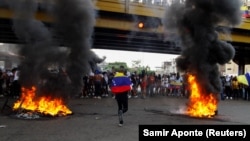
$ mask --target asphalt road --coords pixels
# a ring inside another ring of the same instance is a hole
[[[144,99],[138,98],[137,99],[133,98],[129,99],[129,110],[124,116],[124,123],[123,127],[118,127],[117,107],[115,99],[110,98],[96,99],[83,99],[77,98],[69,100],[67,105],[73,112],[73,114],[65,117],[41,117],[37,119],[29,119],[17,118],[15,114],[9,112],[12,110],[5,106],[0,116],[0,140],[3,141],[81,141],[139,141],[139,125],[151,124],[155,125],[173,125],[178,124],[185,125],[189,124],[190,125],[196,124],[201,125],[229,125],[234,124],[238,125],[242,124],[246,125],[250,124],[250,101],[238,100],[227,100],[219,102],[219,114],[213,118],[209,119],[192,118],[181,114],[177,114],[184,106],[187,101],[187,98],[180,98],[161,96],[156,96]],[[0,102],[2,108],[5,99],[1,97]],[[9,105],[15,100],[11,99]]]

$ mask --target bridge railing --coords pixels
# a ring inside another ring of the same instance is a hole
[[[95,4],[97,10],[122,13],[137,15],[143,16],[158,17],[162,17],[164,13],[165,6],[168,4],[167,0],[92,0]]]

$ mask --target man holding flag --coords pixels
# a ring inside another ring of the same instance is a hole
[[[125,76],[125,70],[124,66],[120,66],[120,68],[116,73],[113,79],[112,80],[111,87],[111,91],[115,96],[116,101],[117,101],[118,106],[118,110],[119,124],[117,125],[122,126],[123,124],[123,115],[128,109],[128,94],[132,87],[132,83],[129,77]]]

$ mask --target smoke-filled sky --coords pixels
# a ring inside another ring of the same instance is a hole
[[[186,0],[186,3],[180,3],[177,1],[170,6],[166,8],[165,16],[163,21],[166,32],[174,32],[178,33],[182,43],[182,50],[181,54],[177,59],[177,66],[180,71],[184,72],[188,72],[196,76],[198,81],[202,88],[204,88],[204,93],[208,94],[212,92],[213,93],[218,94],[222,88],[221,85],[220,76],[217,64],[224,64],[234,58],[235,52],[234,47],[230,44],[223,41],[219,40],[218,35],[216,31],[216,27],[222,23],[227,26],[232,27],[241,24],[241,13],[240,8],[241,4],[241,0]]]
[[[25,43],[21,46],[20,44],[20,55],[26,57],[21,61],[20,68],[20,81],[23,86],[28,88],[32,86],[37,86],[40,91],[44,91],[53,95],[62,95],[66,97],[78,95],[81,91],[83,82],[81,81],[84,74],[89,73],[91,69],[96,69],[96,63],[100,63],[104,60],[98,57],[95,53],[91,51],[92,43],[91,38],[95,24],[96,12],[91,0],[56,0],[53,6],[47,1],[43,1],[43,9],[54,19],[52,27],[48,28],[43,22],[35,19],[34,15],[38,9],[38,5],[37,0],[13,0],[7,4],[14,11],[13,24],[13,29],[17,37]],[[61,72],[65,71],[60,78],[53,76],[48,72],[48,68],[55,65],[62,67]],[[56,36],[59,40],[53,39]]]

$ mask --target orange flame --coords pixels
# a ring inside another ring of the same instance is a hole
[[[13,109],[16,110],[21,109],[25,109],[30,111],[34,111],[45,114],[46,115],[53,115],[51,116],[60,115],[64,115],[72,114],[72,110],[71,112],[63,103],[62,99],[58,98],[53,99],[50,97],[45,97],[45,96],[35,99],[35,95],[36,89],[37,88],[33,87],[30,89],[22,88],[22,94],[20,100],[14,103]]]
[[[215,94],[211,93],[210,94],[206,94],[202,93],[202,89],[196,81],[196,80],[195,76],[189,75],[188,76],[188,82],[190,86],[190,93],[188,106],[186,111],[189,116],[202,118],[203,117],[211,118],[212,117],[215,115],[215,110],[216,112],[217,108],[218,101]]]

